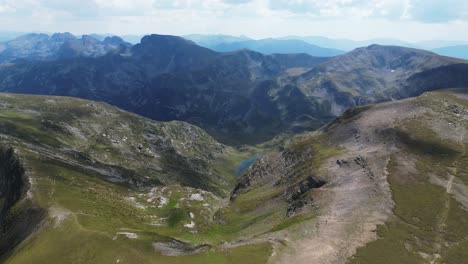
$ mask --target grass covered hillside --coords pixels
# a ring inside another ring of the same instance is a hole
[[[2,146],[7,162],[2,169],[12,168],[18,172],[9,178],[7,173],[0,174],[9,183],[3,187],[4,208],[1,221],[3,231],[1,245],[9,245],[2,257],[6,263],[48,263],[52,259],[67,263],[220,263],[265,263],[280,253],[288,244],[282,237],[294,228],[317,217],[314,203],[300,201],[313,197],[315,189],[326,183],[307,172],[317,171],[321,162],[340,152],[339,148],[328,146],[325,139],[311,144],[318,151],[299,150],[295,153],[246,146],[238,150],[219,144],[200,129],[183,122],[157,123],[104,104],[72,98],[1,94],[1,120]],[[273,161],[279,156],[295,181],[282,183],[277,186],[257,184],[245,185],[245,180],[254,177],[257,172],[264,174],[262,164]],[[242,163],[258,156],[259,160],[252,166],[239,169]],[[293,161],[301,155],[314,162],[311,167],[301,160]],[[295,143],[286,143],[287,148],[294,148]],[[288,195],[296,189],[301,195]],[[4,190],[20,190],[12,194]],[[235,178],[236,173],[242,175],[240,179]]]
[[[217,208],[221,207],[235,183],[235,166],[246,155],[216,142],[201,129],[182,122],[158,123],[120,110],[105,104],[70,98],[1,94],[0,125],[2,152],[1,176],[2,180],[0,201],[2,233],[1,245],[7,263],[49,263],[51,259],[67,263],[134,263],[138,261],[145,263],[184,263],[185,257],[176,258],[171,255],[185,255],[188,251],[192,254],[207,247],[200,240],[193,246],[172,238],[186,235],[185,242],[193,239],[213,222],[211,217]],[[245,246],[238,248],[206,251],[190,258],[203,263],[207,260],[227,261],[234,256],[243,256],[252,250],[253,246]],[[255,246],[268,253],[268,246]],[[10,249],[21,242],[15,249]]]
[[[384,131],[397,140],[396,151],[390,155],[386,166],[388,175],[387,179],[392,193],[393,203],[393,215],[389,217],[385,224],[379,225],[375,231],[378,239],[360,248],[349,263],[466,263],[468,258],[468,142],[467,134],[468,128],[468,92],[461,90],[453,92],[438,92],[426,94],[418,98],[399,104],[405,109],[393,109],[403,111],[411,109],[411,117],[404,114],[402,118],[398,118],[392,130]]]
[[[124,186],[137,187],[147,184],[171,184],[178,183],[206,190],[216,191],[221,195],[227,195],[235,178],[224,177],[222,173],[216,166],[224,161],[226,156],[234,153],[232,149],[218,143],[201,129],[183,122],[159,123],[128,113],[106,104],[64,97],[49,97],[3,94],[0,97],[1,104],[0,115],[2,138],[5,142],[37,152],[51,159],[65,161],[70,165],[74,165],[97,172],[104,179]]]
[[[467,165],[468,98],[466,88],[427,93],[415,98],[352,109],[322,130],[331,141],[345,148],[345,153],[330,162],[326,168],[332,178],[328,180],[328,194],[323,194],[318,201],[320,215],[310,236],[295,242],[297,246],[287,256],[292,257],[294,253],[297,259],[307,263],[466,263],[468,231],[468,190]]]
[[[148,120],[101,103],[69,98],[2,94],[0,111],[2,142],[0,154],[0,205],[2,233],[0,245],[10,245],[1,258],[5,263],[48,263],[52,260],[62,263],[291,263],[375,263],[466,263],[468,248],[468,158],[466,153],[468,122],[468,95],[466,90],[457,89],[424,94],[416,98],[350,109],[333,122],[319,130],[288,138],[278,138],[261,146],[235,149],[219,144],[199,128],[180,122],[160,123]]]

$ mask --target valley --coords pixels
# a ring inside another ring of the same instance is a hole
[[[347,52],[331,49],[323,50],[301,42],[299,46],[324,52],[331,57],[316,57],[305,53],[279,54],[274,48],[286,49],[291,41],[271,39],[262,41],[224,36],[208,39],[206,43],[227,41],[224,46],[249,45],[272,52],[232,48],[211,50],[181,37],[166,35],[146,35],[135,46],[118,37],[61,33],[50,35],[40,33],[21,36],[0,45],[0,263],[135,263],[341,263],[465,263],[468,258],[468,138],[468,61],[407,47],[372,45]],[[204,36],[192,35],[192,39],[202,42]]]
[[[71,98],[2,94],[2,147],[11,146],[24,169],[22,196],[16,203],[7,205],[7,219],[3,225],[26,222],[35,228],[10,228],[8,232],[23,234],[24,240],[8,253],[6,263],[47,263],[50,259],[79,263],[135,263],[233,263],[241,260],[247,263],[283,263],[293,258],[299,263],[376,263],[458,263],[466,250],[467,227],[466,130],[468,126],[466,89],[456,89],[425,94],[417,98],[351,109],[328,125],[317,131],[304,133],[265,149],[251,147],[236,149],[218,143],[198,128],[179,122],[161,123],[148,120],[101,103]],[[245,170],[236,183],[235,171],[239,164],[260,153],[261,157]]]

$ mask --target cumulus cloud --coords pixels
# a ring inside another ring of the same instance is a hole
[[[270,6],[273,10],[287,10],[293,13],[308,15],[321,19],[334,18],[366,18],[373,17],[377,18],[396,19],[405,18],[407,11],[407,7],[410,0],[369,0],[365,1],[359,0],[330,0],[326,1],[316,0],[269,0]]]
[[[412,19],[424,22],[433,23],[438,23],[457,20],[468,20],[468,1],[464,0],[446,0],[442,1],[438,0],[412,0],[410,4],[410,14]]]
[[[274,10],[286,10],[294,14],[307,15],[321,19],[334,18],[364,18],[399,19],[412,20],[427,23],[440,23],[458,20],[468,20],[468,0],[447,0],[443,1],[437,0],[343,0],[329,0],[325,1],[319,0],[269,0],[269,7]]]
[[[224,0],[225,3],[232,4],[243,4],[248,3],[253,1],[251,0]]]
[[[343,35],[352,34],[359,36],[366,34],[373,38],[388,25],[387,33],[392,27],[412,28],[416,33],[406,33],[410,36],[419,34],[423,27],[437,28],[439,34],[451,32],[454,22],[459,28],[468,22],[468,0],[298,0],[0,0],[0,27],[6,29],[53,31],[131,33],[152,32],[162,32],[170,34],[203,33],[208,32],[234,34],[267,35],[310,34],[321,34],[320,30]]]
[[[207,12],[222,12],[226,15],[239,14],[248,14],[257,15],[274,14],[279,15],[287,13],[291,16],[297,15],[320,19],[374,18],[389,19],[409,19],[428,23],[461,20],[468,20],[468,1],[464,0],[343,0],[217,0],[65,0],[0,0],[0,13],[27,13],[27,10],[45,11],[54,16],[54,12],[86,17],[111,16],[115,15],[130,16],[143,16],[166,10],[190,10],[194,12],[202,12],[205,16]]]
[[[0,4],[0,13],[11,13],[15,11],[15,9],[11,6],[6,3],[2,3],[4,4]]]

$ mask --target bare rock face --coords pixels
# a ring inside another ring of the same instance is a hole
[[[3,147],[0,151],[0,176],[2,180],[0,182],[0,226],[5,225],[5,219],[10,209],[24,194],[27,185],[24,173],[25,173],[24,169],[15,155],[13,148],[9,148],[5,149]]]
[[[314,175],[308,177],[295,186],[289,187],[287,191],[286,191],[284,195],[288,203],[287,214],[288,217],[292,216],[300,212],[302,208],[308,204],[313,202],[313,199],[305,196],[310,190],[320,188],[327,183],[319,177]]]
[[[193,246],[182,242],[177,240],[170,240],[172,241],[162,242],[154,242],[152,245],[154,250],[159,253],[166,256],[178,256],[191,255],[196,254],[202,251],[208,250],[210,247],[209,245],[205,245]]]
[[[30,200],[26,197],[26,193],[29,189],[29,183],[22,164],[15,153],[14,149],[10,147],[0,146],[0,260],[8,252],[16,246],[27,237],[37,228],[37,224],[41,221],[45,215],[45,211],[32,205]],[[21,202],[23,204],[12,213],[12,208]]]
[[[315,207],[313,197],[309,195],[312,190],[320,188],[327,183],[322,177],[315,175],[304,175],[304,167],[303,169],[304,160],[313,155],[311,150],[306,150],[300,153],[295,152],[289,149],[287,149],[279,153],[270,155],[256,161],[240,178],[238,183],[232,192],[230,197],[231,203],[240,195],[264,186],[267,188],[280,188],[284,190],[279,198],[287,203],[286,217],[291,217],[301,212],[305,206],[309,206]]]

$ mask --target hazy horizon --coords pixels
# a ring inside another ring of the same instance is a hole
[[[324,35],[282,35],[274,37],[273,36],[259,37],[254,37],[246,35],[240,35],[221,33],[197,33],[197,32],[185,34],[177,34],[154,32],[149,32],[137,34],[128,33],[130,34],[124,34],[105,32],[90,32],[76,33],[72,31],[6,31],[2,30],[0,33],[8,33],[15,34],[15,36],[19,36],[33,33],[38,34],[45,34],[50,35],[58,33],[69,33],[76,36],[89,35],[112,36],[134,36],[136,37],[155,34],[158,35],[168,35],[185,37],[186,36],[193,36],[197,35],[204,36],[230,36],[235,37],[252,39],[253,40],[291,38],[289,39],[299,38],[314,37],[321,38],[325,38],[333,40],[344,40],[360,42],[376,40],[393,40],[397,41],[406,42],[410,44],[415,44],[427,42],[438,41],[442,42],[446,41],[449,42],[453,42],[468,43],[468,38],[467,40],[459,39],[430,39],[418,40],[414,41],[401,39],[397,38],[387,37],[381,37],[358,39],[349,38],[341,37],[332,37]]]
[[[124,35],[132,34],[141,35],[152,33],[176,35],[201,34],[221,34],[238,36],[243,35],[254,39],[282,37],[294,35],[301,36],[322,36],[335,39],[340,38],[360,41],[371,39],[397,39],[408,42],[430,41],[435,40],[468,41],[468,2],[461,0],[436,1],[404,0],[372,0],[368,1],[350,0],[337,0],[327,1],[309,0],[279,1],[267,0],[203,0],[199,1],[187,0],[168,1],[152,0],[80,0],[61,1],[57,0],[0,0],[0,30],[5,31],[30,32],[70,32],[78,35],[90,33]]]

